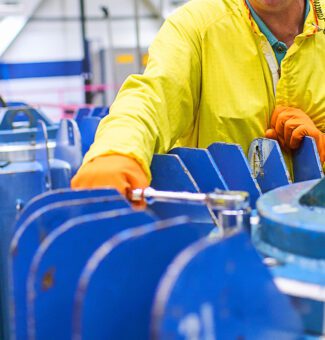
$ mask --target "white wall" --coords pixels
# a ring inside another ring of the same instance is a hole
[[[55,61],[66,60],[80,60],[82,56],[82,45],[80,25],[78,21],[48,21],[31,20],[2,57],[0,61],[9,63]],[[79,76],[67,78],[46,78],[0,81],[0,94],[7,100],[22,100],[32,103],[55,104],[83,104],[82,80]],[[35,18],[79,17],[79,0],[44,0],[35,14]],[[99,6],[108,6],[112,17],[123,16],[134,16],[133,0],[86,0],[86,15],[93,17],[104,17]],[[136,47],[135,22],[131,20],[113,20],[111,24],[113,39],[112,43],[115,48],[132,48]],[[91,41],[92,53],[96,53],[100,49],[107,49],[109,44],[108,33],[108,20],[87,22],[87,37]],[[143,19],[140,23],[140,40],[142,48],[147,48],[153,39],[160,26],[160,21],[155,19]],[[50,105],[44,105],[44,110],[57,118],[62,111],[53,109]],[[146,15],[151,14],[145,6],[140,5],[140,15]]]

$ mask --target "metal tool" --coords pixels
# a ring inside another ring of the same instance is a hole
[[[241,228],[249,229],[249,220],[251,209],[250,210],[249,193],[242,191],[229,191],[217,190],[211,193],[196,193],[184,192],[162,191],[158,191],[150,187],[143,189],[136,189],[130,192],[128,195],[129,200],[135,203],[145,201],[149,204],[153,204],[155,202],[184,203],[206,205],[212,210],[216,217],[218,227],[220,227],[223,236],[228,229]]]
[[[136,189],[132,191],[128,197],[133,202],[139,202],[145,200],[151,200],[163,202],[188,203],[207,204],[214,210],[245,210],[249,208],[249,195],[247,192],[237,191],[229,191],[217,190],[214,192],[205,194],[205,193],[176,192],[170,191],[158,191],[150,187],[143,189]]]

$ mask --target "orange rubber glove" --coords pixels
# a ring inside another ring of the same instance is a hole
[[[81,188],[88,189],[92,188],[109,187],[117,189],[121,194],[126,195],[127,191],[138,188],[144,189],[150,185],[146,175],[137,161],[130,157],[116,154],[104,156],[96,158],[82,166],[81,167],[71,181],[71,188],[76,189]]]
[[[321,161],[323,164],[325,161],[325,134],[318,130],[309,116],[299,109],[279,106],[274,111],[271,118],[271,128],[267,130],[265,136],[268,138],[278,140],[281,146],[285,150],[293,150],[298,148],[306,135],[314,138],[317,146]]]

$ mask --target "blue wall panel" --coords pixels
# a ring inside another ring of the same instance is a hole
[[[0,63],[0,79],[4,80],[9,79],[38,78],[50,77],[71,76],[78,76],[82,74],[83,65],[82,60],[72,60],[70,61],[59,61],[47,62],[25,63]]]

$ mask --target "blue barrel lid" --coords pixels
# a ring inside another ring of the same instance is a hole
[[[265,194],[257,201],[257,208],[260,218],[259,239],[263,242],[288,253],[318,259],[325,259],[325,210],[324,208],[301,205],[299,201],[302,195],[309,191],[319,180],[313,180],[294,184],[289,186],[281,187]]]

